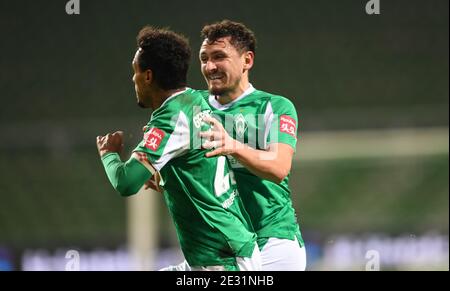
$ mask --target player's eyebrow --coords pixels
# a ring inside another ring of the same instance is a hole
[[[216,49],[212,51],[211,51],[208,53],[205,52],[207,51],[202,51],[200,54],[200,56],[215,55],[219,54],[223,54],[227,55],[226,51],[222,49]]]
[[[226,46],[226,42],[224,40],[220,39],[220,40],[218,39],[216,40],[212,42],[211,42],[207,40],[206,43],[208,45],[215,45],[213,44],[219,45],[223,45],[224,47]]]

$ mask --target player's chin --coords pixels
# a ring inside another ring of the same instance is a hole
[[[144,102],[144,100],[137,95],[136,97],[137,105],[142,108],[148,108],[150,107],[147,103],[149,102]]]
[[[225,93],[226,92],[225,88],[224,88],[220,86],[211,86],[210,85],[209,90],[212,95],[221,95]]]
[[[148,106],[141,101],[137,100],[139,101],[137,103],[139,107],[144,108],[149,108],[149,106]]]

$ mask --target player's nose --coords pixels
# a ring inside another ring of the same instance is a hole
[[[206,72],[211,73],[217,71],[217,67],[215,63],[211,61],[207,61],[205,65],[205,68]]]

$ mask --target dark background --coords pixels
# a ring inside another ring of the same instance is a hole
[[[140,140],[140,128],[149,120],[150,112],[136,107],[131,64],[136,48],[135,36],[145,24],[170,28],[187,36],[194,51],[189,77],[190,87],[204,88],[197,53],[200,46],[200,31],[203,25],[225,18],[243,22],[256,33],[258,41],[255,65],[251,73],[251,81],[256,88],[285,96],[294,102],[301,118],[301,133],[336,131],[447,128],[448,137],[449,66],[448,1],[381,0],[381,15],[367,15],[364,8],[367,1],[350,0],[336,1],[266,1],[145,1],[81,0],[81,15],[66,15],[66,1],[0,1],[0,245],[16,254],[27,248],[51,248],[70,245],[86,247],[103,246],[113,248],[126,243],[124,200],[114,193],[107,180],[96,153],[95,136],[116,129],[126,130],[128,151]],[[394,158],[363,158],[327,160],[296,160],[291,177],[295,206],[299,213],[306,241],[319,242],[336,233],[352,233],[421,234],[431,230],[448,235],[448,145],[440,154]],[[170,223],[161,200],[160,247],[176,245]]]

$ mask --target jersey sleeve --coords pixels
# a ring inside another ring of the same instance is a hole
[[[187,117],[181,110],[177,114],[173,115],[169,114],[165,114],[157,116],[150,121],[145,128],[142,140],[133,151],[133,157],[145,166],[150,172],[159,171],[171,160],[184,154],[189,149],[190,141],[190,129]]]
[[[150,178],[153,173],[149,172],[145,167],[135,159],[131,157],[126,163],[122,162],[118,154],[114,152],[104,154],[101,159],[106,172],[107,176],[113,187],[117,191],[123,196],[129,196],[137,193],[146,181]]]
[[[267,105],[265,114],[266,144],[267,146],[272,143],[282,143],[290,145],[294,150],[296,149],[298,125],[298,118],[296,110],[291,101],[283,97],[277,97],[270,100]]]

